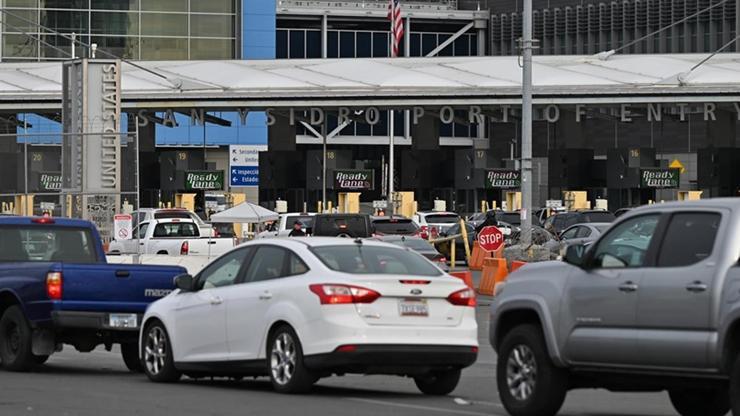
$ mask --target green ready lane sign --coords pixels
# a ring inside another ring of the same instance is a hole
[[[185,176],[185,190],[224,190],[224,171],[186,171]]]
[[[678,188],[680,185],[680,169],[676,168],[646,168],[640,170],[640,184],[641,188]]]

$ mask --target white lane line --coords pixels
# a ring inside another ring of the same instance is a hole
[[[398,403],[386,401],[355,398],[347,398],[348,400],[365,403],[372,404],[404,408],[428,411],[450,414],[478,416],[491,416],[491,413],[484,413],[451,409],[447,408],[436,408],[432,407],[415,405]]]

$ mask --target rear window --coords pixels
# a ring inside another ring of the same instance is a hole
[[[47,226],[41,227],[5,226],[0,228],[1,237],[0,242],[0,262],[17,262],[34,261],[45,262],[49,261],[75,263],[97,263],[97,258],[94,241],[89,230],[72,228]]]
[[[450,224],[459,222],[459,215],[445,214],[440,215],[436,214],[434,215],[427,215],[425,218],[427,223],[432,224]]]
[[[313,252],[326,266],[333,270],[351,274],[382,274],[428,276],[441,276],[441,271],[417,253],[396,248],[371,246],[364,246],[360,244],[355,245],[327,246],[313,248]]]
[[[286,220],[285,226],[285,230],[293,229],[294,224],[297,220],[302,224],[303,228],[313,228],[314,220],[313,216],[288,216]]]
[[[155,213],[154,216],[155,219],[192,219],[189,213],[185,211],[161,211]]]
[[[370,236],[366,216],[333,216],[323,217],[317,216],[315,219],[313,234],[317,236],[335,236],[347,234],[352,237],[363,238]]]
[[[417,230],[418,227],[409,219],[381,219],[373,221],[374,228],[378,233],[387,234],[414,234]]]
[[[153,238],[166,238],[189,237],[197,237],[199,236],[196,225],[193,223],[163,223],[157,224],[153,233]]]
[[[521,217],[519,213],[500,213],[496,216],[498,221],[502,221],[512,225],[520,225],[521,223]]]
[[[606,211],[602,212],[593,212],[583,213],[583,222],[604,222],[606,223],[613,222],[616,218],[613,213]]]

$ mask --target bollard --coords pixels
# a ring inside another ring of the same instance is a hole
[[[450,269],[454,269],[456,265],[456,245],[454,241],[455,240],[451,241],[450,242]]]
[[[471,254],[468,239],[467,229],[466,229],[464,220],[461,217],[460,222],[460,227],[462,235],[464,247],[465,247],[466,262],[470,263],[470,258]]]

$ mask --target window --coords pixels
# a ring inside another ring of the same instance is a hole
[[[255,282],[274,279],[284,276],[284,268],[286,252],[284,249],[272,246],[262,246],[259,247],[248,268],[245,281],[250,282]]]
[[[692,265],[702,261],[711,255],[721,220],[721,215],[716,213],[680,213],[672,216],[660,249],[658,260],[658,267],[679,267]]]
[[[578,231],[580,227],[572,227],[574,228],[570,228],[564,232],[563,233],[560,238],[564,240],[567,240],[575,238]]]
[[[47,226],[39,227],[25,227],[9,226],[0,228],[0,262],[24,262],[28,261],[61,262],[88,264],[97,262],[97,256],[94,242],[89,230],[64,227],[51,227]]]
[[[414,252],[395,248],[372,246],[366,246],[362,244],[353,244],[349,245],[329,246],[318,247],[313,249],[314,254],[329,268],[336,271],[353,274],[395,274],[407,276],[438,276],[442,273],[438,268],[427,261],[420,255]]]
[[[226,254],[202,271],[198,278],[199,283],[203,289],[207,289],[232,285],[235,283],[241,269],[251,250],[248,246],[247,248],[239,249]]]
[[[577,228],[576,238],[586,238],[590,236],[592,232],[591,229],[585,226],[581,226]]]
[[[288,216],[286,220],[285,226],[284,230],[289,230],[293,229],[293,226],[296,221],[300,222],[303,227],[307,229],[313,228],[314,220],[314,216]]]
[[[213,59],[217,60],[222,59],[229,59],[233,56],[234,44],[234,40],[230,39],[191,39],[191,59]]]
[[[646,254],[652,240],[659,219],[659,215],[646,215],[627,220],[614,228],[600,241],[594,253],[595,267],[612,268],[639,267],[644,266]]]
[[[583,222],[598,222],[607,223],[612,222],[616,219],[613,213],[606,211],[602,212],[593,212],[583,213]]]
[[[197,228],[194,223],[180,223],[175,222],[171,223],[161,223],[156,225],[153,234],[153,238],[170,238],[193,237],[198,237],[199,235]]]
[[[425,219],[428,224],[454,224],[459,222],[460,217],[456,214],[452,215],[446,214],[435,214],[431,215],[426,215]]]
[[[276,59],[284,59],[288,58],[288,30],[277,30],[276,37]]]
[[[355,32],[346,31],[342,31],[340,34],[340,58],[355,58]]]
[[[314,30],[307,30],[306,33],[306,58],[321,58],[321,45],[321,32]]]
[[[210,15],[192,14],[190,17],[190,35],[194,37],[230,37],[235,33],[234,26],[234,17],[231,15]]]
[[[143,239],[146,237],[146,233],[149,223],[142,223],[139,228],[138,233],[138,237],[139,239]]]
[[[177,36],[188,37],[188,16],[184,14],[145,13],[141,13],[141,34],[148,36]],[[187,50],[187,42],[183,49]]]
[[[300,275],[306,273],[309,269],[305,263],[301,259],[299,256],[293,253],[289,253],[289,261],[288,266],[289,264],[288,276]]]
[[[414,234],[419,228],[411,219],[403,219],[389,218],[387,219],[377,219],[372,222],[376,232],[383,234]]]
[[[289,52],[289,58],[294,59],[301,59],[305,58],[305,32],[301,30],[293,30],[289,32],[290,45]]]

